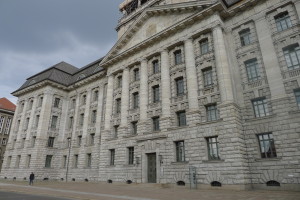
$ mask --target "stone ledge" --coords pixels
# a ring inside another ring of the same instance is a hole
[[[282,159],[282,157],[277,157],[273,158],[255,158],[254,160],[258,162],[273,161],[278,161]]]
[[[255,117],[251,119],[246,119],[245,122],[257,121],[267,119],[273,118],[277,116],[276,114],[272,114],[267,116],[261,117]]]
[[[288,112],[288,113],[293,115],[294,114],[300,114],[300,108],[299,110],[291,111]]]
[[[198,126],[203,125],[216,123],[224,121],[223,120],[223,118],[219,118],[221,119],[210,121],[202,122],[195,124]]]
[[[178,126],[172,127],[167,129],[167,131],[177,130],[180,129],[189,128],[189,125],[184,125],[186,126]]]
[[[156,136],[148,137],[137,139],[137,142],[141,142],[149,140],[152,140],[163,139],[167,138],[167,135],[160,135]]]
[[[125,138],[129,138],[134,137],[139,135],[137,134],[129,134],[122,137]]]
[[[171,162],[172,165],[184,165],[189,163],[189,161],[185,161],[181,162]]]
[[[201,162],[206,163],[221,163],[226,161],[222,159],[218,160],[204,160]]]

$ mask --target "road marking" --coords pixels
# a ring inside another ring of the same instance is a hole
[[[32,188],[37,189],[50,191],[55,192],[61,192],[74,194],[91,195],[99,197],[107,197],[120,199],[133,200],[160,200],[158,199],[145,198],[135,197],[120,195],[115,195],[99,193],[85,192],[81,192],[70,190],[55,189],[44,187],[28,186],[18,185],[10,184],[0,183],[0,186],[9,186],[25,188]]]

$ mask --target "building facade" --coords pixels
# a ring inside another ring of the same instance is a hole
[[[9,137],[10,131],[11,126],[14,113],[16,106],[6,98],[0,98],[0,172],[1,170],[4,158],[4,154]]]
[[[300,0],[197,0],[126,0],[119,8],[123,15],[117,26],[119,39],[106,56],[80,69],[63,62],[31,77],[13,94],[19,98],[4,163],[4,169],[1,173],[1,178],[20,179],[26,178],[31,171],[35,171],[38,179],[50,180],[124,182],[174,184],[180,185],[191,184],[203,188],[219,187],[240,189],[259,188],[273,188],[287,190],[299,190],[300,176],[300,63],[299,30]]]

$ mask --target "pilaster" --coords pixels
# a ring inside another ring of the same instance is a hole
[[[127,126],[128,124],[128,118],[129,100],[129,69],[127,66],[123,71],[122,81],[122,85],[121,104],[121,119],[120,126],[123,127]]]
[[[140,121],[142,121],[142,122],[147,120],[147,116],[148,98],[148,79],[147,64],[147,60],[145,59],[141,61],[140,76]]]
[[[45,139],[47,136],[48,131],[49,123],[51,116],[51,112],[52,104],[53,94],[52,94],[48,91],[44,93],[43,102],[41,110],[40,118],[40,122],[37,129],[37,139]]]
[[[113,89],[114,81],[114,77],[112,74],[108,76],[107,92],[106,99],[106,103],[105,118],[105,122],[104,129],[106,130],[110,130],[110,124],[112,112],[113,102]]]

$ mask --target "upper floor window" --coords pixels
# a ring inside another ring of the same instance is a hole
[[[109,150],[110,152],[110,165],[114,165],[115,163],[115,149],[111,149]]]
[[[152,87],[153,95],[153,103],[155,103],[159,102],[159,98],[160,100],[159,95],[159,85],[156,85]]]
[[[57,125],[58,117],[59,116],[52,116],[51,127],[50,125],[51,129],[55,129]]]
[[[153,131],[159,131],[160,130],[159,121],[159,117],[154,117],[152,118],[153,124]]]
[[[133,121],[135,122],[131,122],[131,129],[133,130],[131,130],[133,135],[136,135],[137,133],[137,121]]]
[[[39,99],[39,103],[38,106],[41,107],[43,103],[43,97],[42,95]]]
[[[116,107],[115,111],[116,113],[120,113],[121,111],[121,98],[117,98],[119,99],[116,99],[116,102],[115,109]]]
[[[300,108],[300,89],[296,90],[294,92],[296,100],[296,102],[298,106],[299,110]]]
[[[140,93],[136,92],[134,93],[133,94],[133,109],[137,109],[139,106],[139,94]]]
[[[264,158],[268,158],[277,157],[276,152],[274,141],[272,133],[266,133],[264,134],[259,134],[258,137],[260,147],[261,157]]]
[[[175,65],[181,64],[182,62],[182,54],[181,50],[176,50],[174,53]]]
[[[184,162],[185,160],[185,152],[184,141],[177,141],[176,143],[175,141],[176,153],[176,162]]]
[[[95,90],[93,94],[93,101],[98,101],[99,91],[97,90]]]
[[[11,117],[8,117],[4,128],[4,134],[9,134],[10,127],[12,119]],[[1,130],[1,126],[0,128]]]
[[[117,79],[117,88],[121,88],[122,86],[122,76],[118,76]]]
[[[186,124],[186,115],[185,111],[181,111],[176,113],[177,114],[177,118],[178,126],[185,126]]]
[[[261,117],[268,116],[269,114],[267,102],[268,101],[264,98],[260,98],[258,99],[252,100],[252,104],[254,109],[255,117]]]
[[[97,115],[97,110],[93,110],[92,112],[91,119],[91,123],[94,124],[96,123]]]
[[[4,124],[5,117],[3,116],[1,116],[0,119],[0,134],[2,132]]]
[[[74,117],[72,115],[69,119],[69,129],[72,129],[74,120]]]
[[[94,145],[95,143],[95,133],[91,133],[90,135],[89,142],[90,145]]]
[[[291,27],[292,25],[290,17],[288,12],[284,12],[279,14],[274,17],[275,19],[276,26],[278,31],[282,31],[287,29]]]
[[[35,128],[37,128],[39,123],[40,115],[36,115]]]
[[[76,154],[75,153],[74,158],[73,164],[74,168],[77,168],[78,166],[78,160],[79,156],[80,155]]]
[[[54,102],[54,106],[55,108],[59,108],[60,102],[60,98],[55,98]]]
[[[80,115],[79,122],[79,126],[82,127],[84,122],[84,113],[83,113],[81,114]]]
[[[45,168],[51,168],[51,164],[52,158],[54,156],[50,155],[47,155],[46,157],[45,164]]]
[[[206,106],[207,120],[208,121],[212,121],[217,120],[217,107],[214,103],[214,105],[210,105]]]
[[[293,70],[299,68],[300,68],[300,48],[298,44],[294,44],[287,47],[283,48],[283,51],[287,65],[289,70]]]
[[[219,146],[218,137],[216,136],[214,137],[212,137],[206,138],[207,142],[208,150],[208,159],[211,160],[216,160],[220,159],[219,154]]]
[[[26,118],[26,120],[24,130],[27,130],[29,126],[29,124],[30,118]]]
[[[31,110],[33,106],[33,99],[31,99],[29,103],[29,107],[28,110]]]
[[[114,127],[114,131],[113,135],[114,133],[113,137],[116,138],[118,137],[118,131],[119,125],[115,125]]]
[[[159,73],[159,64],[158,60],[155,60],[152,62],[153,74]]]
[[[72,101],[71,108],[74,109],[76,105],[76,99],[72,99]]]
[[[259,80],[260,76],[259,70],[258,67],[257,59],[252,59],[245,62],[245,63],[247,74],[248,80],[249,82]]]
[[[91,167],[92,161],[92,155],[93,154],[89,153],[87,155],[86,167]]]
[[[200,46],[200,50],[201,54],[205,54],[209,52],[209,46],[208,39],[204,39],[199,42]]]
[[[85,95],[83,95],[82,98],[82,103],[81,101],[82,105],[83,105],[87,104],[86,103],[87,96]]]
[[[133,76],[134,80],[134,81],[138,81],[140,79],[139,70],[138,68],[137,68],[133,70],[133,72],[134,78]]]
[[[77,137],[77,146],[81,146],[82,140],[82,136],[80,135],[78,136]]]
[[[245,29],[239,32],[240,39],[241,43],[241,46],[245,46],[250,44],[251,43],[251,39],[250,35],[251,37],[250,29],[248,28],[246,29]]]
[[[210,66],[209,68],[203,69],[203,77],[204,87],[208,87],[212,85],[213,85],[213,74],[212,69]]]
[[[175,79],[176,84],[176,88],[177,96],[180,96],[184,94],[184,82],[183,77],[178,77],[180,78]]]
[[[48,140],[47,146],[49,147],[53,147],[54,146],[54,142],[55,138],[53,137],[49,137]]]

